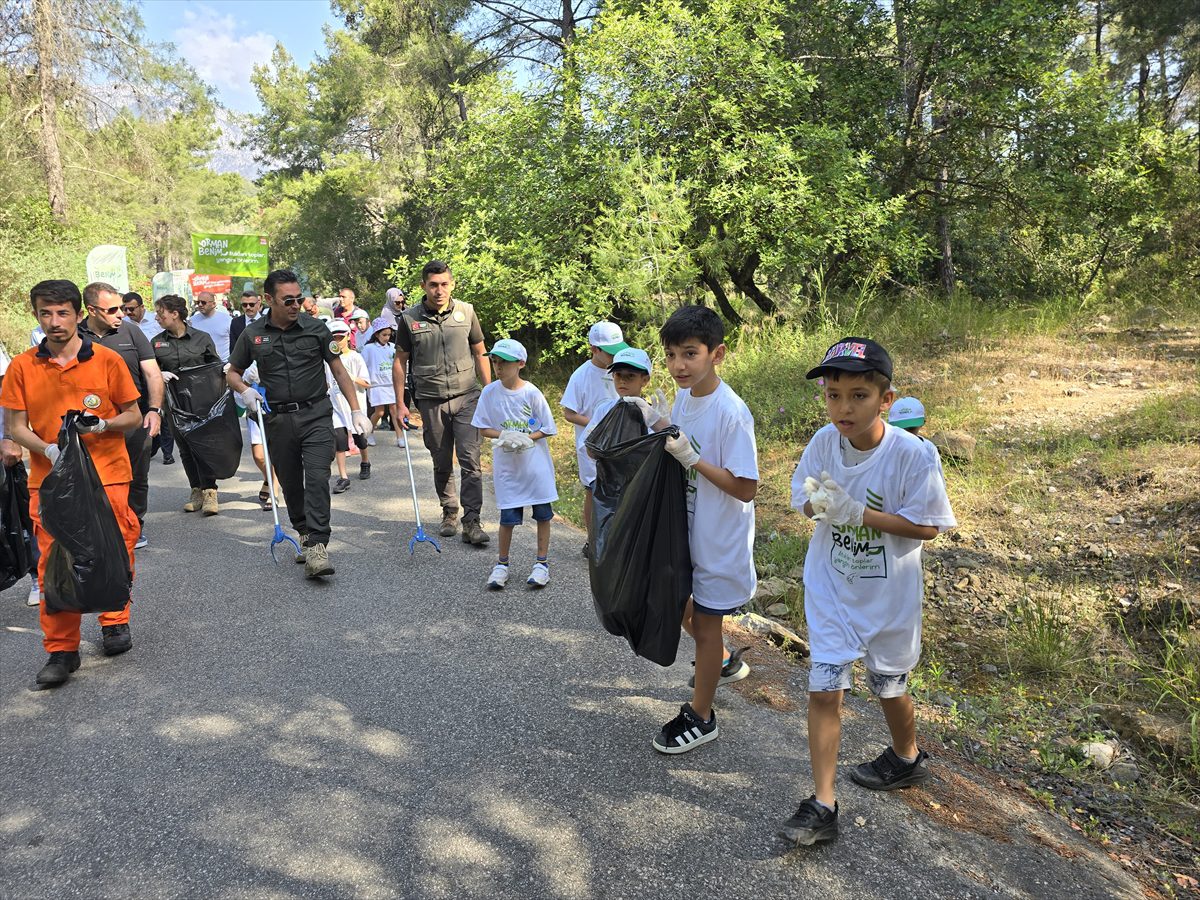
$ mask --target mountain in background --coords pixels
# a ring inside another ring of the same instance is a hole
[[[217,145],[212,153],[208,166],[217,173],[237,173],[251,181],[256,180],[266,167],[255,160],[253,152],[247,147],[242,146],[246,134],[242,126],[243,116],[219,106],[216,115],[216,121],[220,134]]]

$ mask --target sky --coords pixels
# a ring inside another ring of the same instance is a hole
[[[180,56],[188,61],[203,80],[212,86],[223,104],[235,112],[259,112],[260,108],[249,78],[254,64],[268,62],[276,42],[281,42],[302,68],[324,49],[323,24],[336,25],[328,0],[142,0],[142,15],[150,41],[174,43]]]

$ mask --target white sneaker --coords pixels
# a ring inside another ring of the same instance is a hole
[[[148,540],[145,535],[144,532],[140,532],[139,536],[136,542],[135,541],[134,549],[142,549],[148,545]]]
[[[544,587],[548,584],[550,577],[549,569],[547,564],[539,561],[534,564],[530,575],[527,580],[527,584],[538,589]]]
[[[370,447],[376,446],[376,440],[373,434],[367,436],[367,445]]]
[[[487,583],[488,590],[501,590],[506,586],[509,573],[507,565],[498,563],[494,567]]]
[[[396,446],[399,448],[404,448],[406,445],[406,440],[404,436],[396,436]]]
[[[38,584],[34,582],[31,587],[27,600],[27,606],[34,607],[39,606],[41,597]]]

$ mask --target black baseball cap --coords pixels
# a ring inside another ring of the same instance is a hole
[[[875,371],[880,373],[890,380],[893,375],[893,364],[890,356],[882,346],[869,339],[851,336],[841,339],[828,349],[821,364],[807,372],[806,379],[813,379],[823,376],[830,370],[839,370],[849,372],[864,372]]]

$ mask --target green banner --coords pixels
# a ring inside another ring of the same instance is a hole
[[[268,256],[269,244],[267,237],[257,235],[206,234],[192,233],[194,272],[209,275],[222,275],[238,277],[264,278],[269,272]]]

